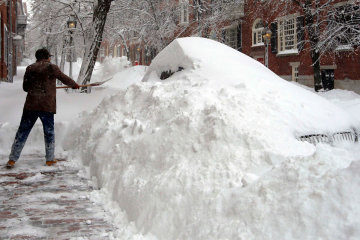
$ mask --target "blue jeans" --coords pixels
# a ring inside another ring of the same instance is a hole
[[[49,112],[37,111],[32,111],[24,110],[19,128],[16,134],[9,158],[9,160],[12,160],[16,162],[19,158],[22,150],[24,146],[30,132],[38,118],[42,121],[44,134],[46,155],[46,161],[50,161],[54,160],[55,144],[54,119],[54,114]]]

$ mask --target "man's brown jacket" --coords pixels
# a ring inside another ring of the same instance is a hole
[[[24,110],[39,111],[43,111],[47,112],[56,113],[56,78],[66,85],[73,87],[77,86],[76,82],[61,72],[61,70],[55,65],[46,60],[41,60],[27,67],[24,77],[23,86],[23,91],[28,92],[24,108]]]

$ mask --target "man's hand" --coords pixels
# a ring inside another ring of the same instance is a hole
[[[77,83],[76,85],[71,88],[73,89],[79,89],[80,87]]]

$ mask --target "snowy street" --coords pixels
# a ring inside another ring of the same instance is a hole
[[[41,206],[50,214],[59,214],[51,225],[59,232],[66,228],[64,235],[56,239],[141,239],[315,239],[344,240],[360,238],[360,174],[360,143],[348,138],[315,145],[297,140],[301,135],[322,134],[331,137],[340,132],[360,133],[360,96],[354,92],[342,90],[316,93],[311,89],[284,80],[255,60],[215,41],[199,38],[182,38],[174,41],[155,58],[150,66],[122,66],[115,57],[96,65],[93,82],[113,78],[101,87],[93,88],[91,94],[82,94],[71,91],[57,90],[58,112],[55,116],[56,144],[56,157],[68,159],[54,167],[44,167],[44,142],[41,124],[39,120],[30,135],[21,157],[13,170],[2,170],[0,190],[1,194],[0,236],[14,237],[18,235],[24,236],[53,237],[40,229],[49,222],[49,218],[41,215],[30,219]],[[0,83],[0,113],[0,133],[0,145],[1,165],[5,164],[20,120],[25,94],[22,90],[22,77],[26,66],[20,66],[14,84]],[[10,211],[23,200],[28,206],[18,208],[17,216],[29,216],[22,223],[26,226],[20,230],[13,226],[20,223]],[[74,212],[55,211],[64,206],[63,198],[76,204]],[[11,200],[21,187],[28,187],[29,195],[16,197],[14,205]],[[54,200],[54,204],[37,204],[42,201]],[[77,62],[74,71],[76,76],[81,65]],[[164,72],[170,73],[166,79],[160,80]],[[36,182],[40,184],[38,188],[32,188]],[[212,49],[210,57],[207,49]]]

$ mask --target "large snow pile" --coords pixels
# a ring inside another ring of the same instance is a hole
[[[356,119],[358,124],[360,123],[360,96],[354,92],[345,90],[337,89],[336,89],[326,92],[322,92],[318,93],[318,94],[326,99],[327,99],[336,105],[340,107],[350,114],[349,115],[353,118]],[[357,125],[358,128],[360,128],[360,125]]]
[[[358,157],[351,149],[360,149],[359,144],[340,147],[324,145],[315,146],[296,140],[295,136],[311,133],[328,133],[348,130],[357,125],[344,111],[322,98],[306,90],[285,82],[258,62],[234,50],[214,41],[197,38],[177,39],[155,58],[146,75],[143,83],[134,85],[105,100],[91,113],[82,119],[82,125],[71,130],[66,147],[82,158],[83,163],[89,166],[90,174],[96,177],[100,188],[105,189],[141,232],[151,234],[160,239],[353,239],[360,238],[359,223],[360,180],[358,173],[360,166]],[[163,72],[170,70],[175,73],[163,82],[158,79]]]

